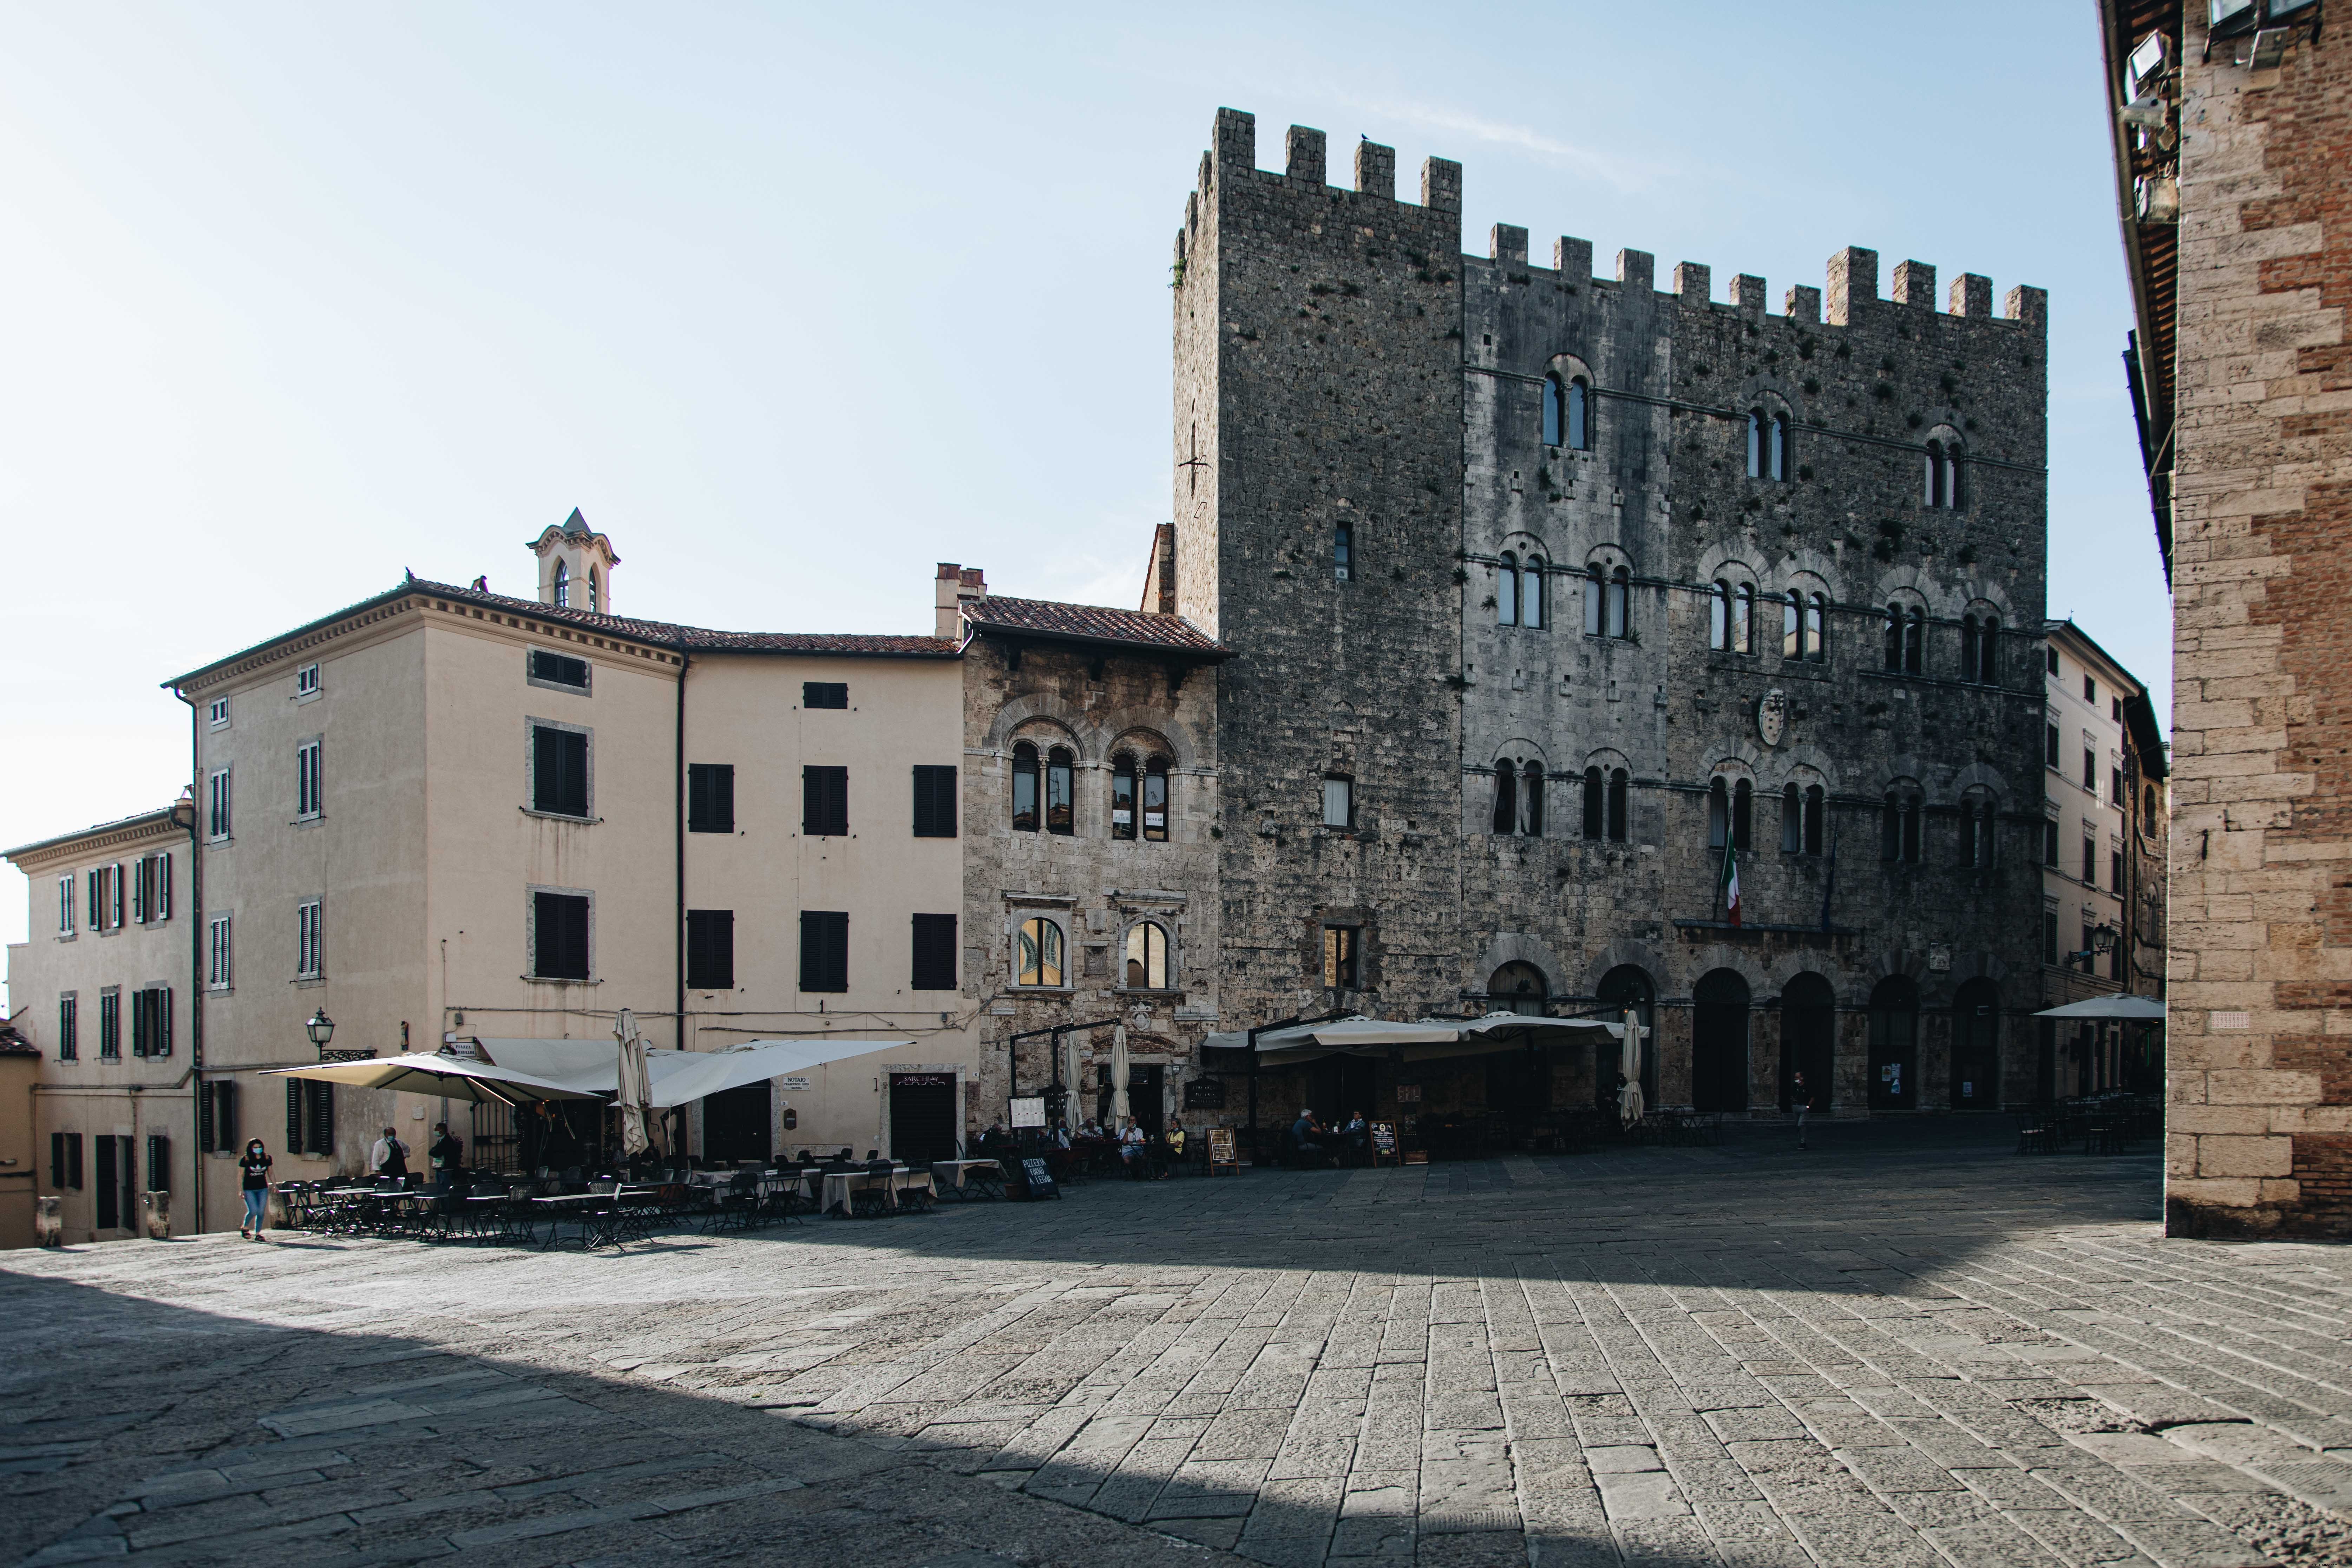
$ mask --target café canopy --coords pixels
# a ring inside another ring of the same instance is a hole
[[[1473,1056],[1551,1045],[1616,1043],[1622,1039],[1622,1025],[1592,1018],[1554,1018],[1497,1011],[1472,1020],[1422,1019],[1409,1024],[1356,1016],[1322,1023],[1301,1024],[1257,1034],[1255,1059],[1267,1068],[1297,1065],[1338,1056],[1414,1062]],[[1244,1051],[1251,1047],[1248,1030],[1209,1034],[1203,1045]]]
[[[650,1106],[657,1110],[673,1109],[730,1089],[808,1070],[860,1056],[908,1047],[908,1038],[756,1039],[711,1051],[650,1049],[644,1052],[651,1082]],[[617,1094],[619,1088],[619,1053],[614,1043],[606,1040],[475,1037],[474,1044],[488,1061],[584,1094]]]

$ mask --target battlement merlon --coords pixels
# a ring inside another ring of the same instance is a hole
[[[1211,149],[1203,154],[1197,189],[1206,193],[1221,172],[1262,173],[1256,166],[1256,130],[1254,113],[1220,107],[1213,124]],[[1328,183],[1328,138],[1321,130],[1294,125],[1287,130],[1284,179],[1321,186]],[[1363,140],[1355,150],[1355,191],[1360,195],[1395,201],[1395,149]],[[1462,210],[1462,165],[1454,161],[1433,157],[1423,160],[1421,205],[1429,210],[1459,215]]]

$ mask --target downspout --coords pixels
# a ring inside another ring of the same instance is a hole
[[[196,703],[175,686],[173,692],[189,707],[191,721],[191,775],[189,786],[190,814],[186,824],[191,847],[189,885],[190,903],[190,1037],[192,1098],[192,1132],[201,1132],[206,1089],[204,1070],[204,1032],[203,940],[205,931],[202,847],[198,826],[203,807],[197,785],[201,781],[201,728]],[[205,1234],[204,1177],[205,1161],[200,1137],[192,1137],[191,1193],[193,1210],[192,1236]]]
[[[674,1015],[677,1048],[687,1049],[686,1021],[686,956],[687,931],[686,850],[687,810],[686,718],[686,680],[692,656],[681,647],[677,679],[674,772],[675,905],[674,917]],[[682,1166],[686,1158],[685,1145],[688,1111],[682,1104],[675,1111],[677,1122],[670,1139],[671,1160]]]

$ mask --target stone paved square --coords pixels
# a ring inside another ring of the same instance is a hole
[[[2351,1563],[2352,1258],[2326,1246],[2162,1240],[2155,1155],[2017,1157],[2006,1123],[1927,1121],[1818,1126],[1808,1153],[1775,1127],[1738,1128],[1721,1146],[1075,1188],[1058,1204],[948,1206],[929,1216],[809,1224],[723,1237],[675,1233],[601,1255],[296,1236],[112,1244],[0,1259],[11,1347],[0,1455],[13,1529],[0,1556],[30,1563],[362,1563],[449,1556],[509,1564],[742,1562],[945,1568],[1014,1563],[1525,1564],[2232,1564]]]

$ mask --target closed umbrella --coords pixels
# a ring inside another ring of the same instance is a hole
[[[1076,1031],[1066,1033],[1059,1037],[1060,1048],[1064,1052],[1063,1080],[1066,1093],[1062,1113],[1065,1121],[1075,1121],[1074,1110],[1080,1094],[1079,1062],[1078,1046]]]
[[[1128,1080],[1129,1072],[1127,1033],[1122,1024],[1113,1027],[1110,1070],[1112,1082],[1112,1113],[1114,1127],[1121,1126],[1131,1113],[1128,1088]]]
[[[1642,1083],[1642,1031],[1637,1014],[1629,1008],[1624,1015],[1623,1037],[1621,1054],[1621,1070],[1625,1080],[1620,1095],[1621,1122],[1629,1126],[1641,1121],[1645,1110]]]
[[[643,1155],[651,1146],[647,1130],[651,1113],[651,1083],[645,1042],[630,1008],[620,1009],[613,1030],[619,1044],[617,1083],[624,1152],[632,1159]]]

